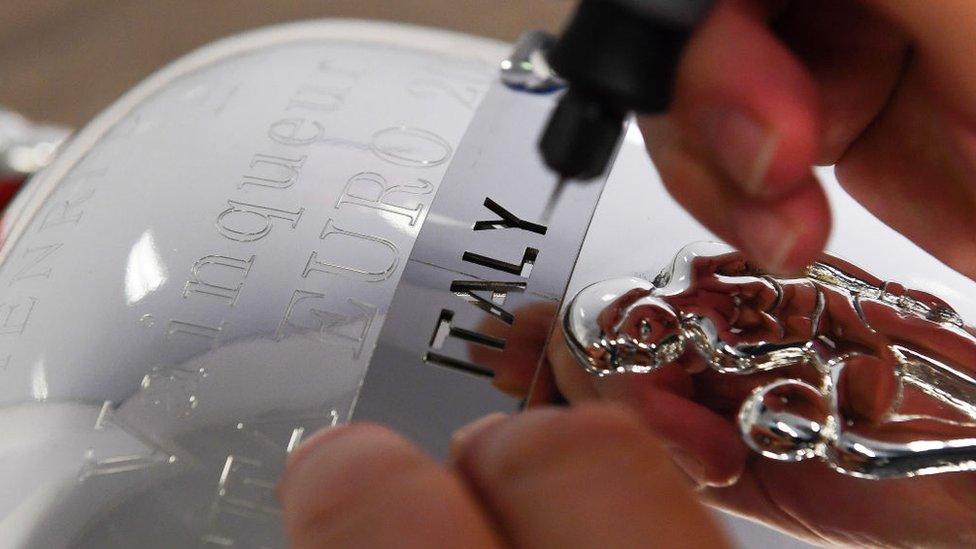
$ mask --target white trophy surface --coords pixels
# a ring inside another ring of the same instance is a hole
[[[273,487],[288,451],[307,433],[348,418],[397,283],[437,187],[507,48],[495,42],[406,27],[352,22],[324,22],[281,27],[226,40],[174,63],[132,91],[72,139],[52,166],[33,179],[4,217],[2,333],[0,424],[4,448],[0,455],[0,537],[16,545],[44,547],[149,544],[223,546],[245,538],[253,547],[280,544]]]

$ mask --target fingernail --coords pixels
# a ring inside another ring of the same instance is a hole
[[[765,177],[775,157],[779,141],[778,136],[770,128],[753,117],[740,110],[728,108],[720,108],[705,114],[704,129],[708,144],[716,154],[721,165],[731,179],[748,195],[762,195]]]
[[[508,418],[509,414],[497,412],[482,417],[459,428],[452,434],[450,446],[450,454],[455,457],[458,452],[472,440],[492,426],[497,424]]]
[[[670,454],[675,464],[699,486],[704,486],[707,482],[704,464],[691,454],[682,448],[673,446],[670,450]]]
[[[734,215],[733,222],[737,237],[737,243],[745,254],[757,262],[764,268],[773,273],[782,273],[799,236],[793,224],[774,213],[757,206],[742,209]]]

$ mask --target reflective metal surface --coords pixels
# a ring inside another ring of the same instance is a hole
[[[537,135],[552,107],[553,97],[520,93],[498,84],[489,89],[454,156],[407,263],[356,406],[354,419],[369,419],[393,426],[416,439],[435,454],[445,455],[452,430],[493,410],[517,410],[523,395],[505,396],[490,381],[498,365],[520,362],[535,371],[543,362],[545,337],[526,342],[527,326],[540,327],[543,335],[550,333],[604,182],[565,183],[556,204],[549,203],[559,184],[535,152]]]
[[[808,267],[801,277],[779,277],[754,267],[739,253],[721,244],[699,244],[684,248],[653,283],[632,278],[605,281],[584,289],[574,298],[563,319],[572,352],[586,369],[599,376],[623,373],[649,373],[679,360],[688,350],[697,353],[702,360],[681,363],[693,372],[706,368],[721,374],[740,376],[778,372],[787,379],[756,378],[756,387],[740,406],[739,427],[748,446],[770,458],[795,461],[818,457],[840,472],[866,478],[885,478],[976,470],[976,334],[946,302],[928,293],[879,279],[848,263],[828,256]]]
[[[73,138],[55,162],[31,181],[3,216],[0,276],[0,539],[15,547],[276,547],[282,544],[274,487],[288,453],[315,430],[349,420],[356,398],[364,416],[402,418],[422,412],[424,421],[410,432],[434,451],[444,448],[453,428],[485,410],[516,409],[520,402],[492,387],[491,380],[431,359],[435,353],[467,361],[467,348],[430,343],[442,312],[433,305],[456,308],[455,326],[474,329],[478,314],[531,301],[549,301],[553,319],[601,186],[582,188],[542,235],[534,221],[553,182],[535,183],[543,168],[516,138],[534,138],[514,129],[546,112],[552,98],[520,93],[500,85],[498,63],[509,48],[491,41],[406,26],[358,22],[320,22],[273,28],[219,42],[173,64],[133,90]],[[479,300],[485,279],[514,286],[510,301],[490,285],[485,309]],[[382,383],[394,382],[396,395],[383,393]],[[544,340],[531,349],[541,357]]]
[[[562,88],[565,84],[550,68],[545,57],[546,52],[555,42],[555,37],[543,31],[533,30],[525,33],[520,37],[513,51],[509,56],[502,60],[500,65],[502,81],[508,86],[514,89],[528,91],[536,93],[548,93]]]
[[[574,253],[598,188],[567,185],[548,220],[541,219],[539,199],[552,190],[524,141],[533,139],[547,96],[523,94],[502,110],[525,120],[520,135],[496,109],[518,92],[494,86],[509,46],[450,33],[364,22],[317,22],[256,32],[210,46],[152,76],[69,141],[52,164],[32,179],[2,219],[0,276],[0,539],[14,547],[277,547],[282,543],[273,488],[287,454],[314,430],[360,417],[387,420],[438,453],[452,427],[484,411],[519,407],[502,369],[519,349],[528,349],[528,366],[536,369],[544,341],[521,338],[538,319],[546,332],[569,273],[571,292],[622,273],[650,281],[647,265],[664,265],[682,243],[713,238],[663,192],[637,131],[632,127],[610,172],[578,262]],[[964,318],[976,317],[973,285],[886,228],[836,189],[830,188],[838,225],[831,248],[877,273],[944,296]],[[816,410],[795,416],[816,422]],[[482,139],[468,148],[469,133]]]

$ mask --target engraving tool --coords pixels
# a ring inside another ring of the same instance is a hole
[[[539,142],[539,150],[545,162],[560,178],[546,211],[549,216],[561,194],[563,181],[592,179],[603,173],[609,165],[624,132],[624,123],[629,113],[656,114],[665,112],[669,106],[678,63],[693,30],[709,11],[714,0],[582,0],[562,36],[548,49],[547,60],[550,67],[569,87],[552,112]]]

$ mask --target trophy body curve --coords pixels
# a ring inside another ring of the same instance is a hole
[[[439,453],[453,428],[489,410],[518,408],[518,400],[492,390],[488,373],[468,361],[465,342],[437,330],[464,322],[495,310],[481,307],[476,297],[487,291],[493,303],[559,302],[601,186],[584,191],[582,215],[556,216],[548,241],[540,224],[506,225],[507,220],[539,215],[547,190],[519,191],[538,159],[515,138],[518,119],[545,116],[553,97],[520,93],[498,85],[499,62],[510,50],[505,44],[447,32],[380,23],[322,21],[271,28],[220,41],[172,64],[132,90],[69,141],[52,164],[32,179],[4,215],[0,253],[0,381],[0,538],[28,547],[149,546],[275,547],[282,543],[274,487],[288,453],[313,431],[349,420],[358,399],[366,417],[407,422],[415,437]],[[368,382],[366,373],[381,354],[385,363]]]

